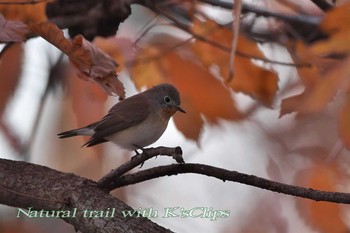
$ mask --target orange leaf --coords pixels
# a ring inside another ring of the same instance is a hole
[[[271,106],[273,102],[278,87],[277,83],[278,79],[275,73],[260,67],[258,67],[253,64],[248,60],[244,58],[236,56],[235,61],[235,76],[229,85],[233,90],[244,93],[251,96],[252,98],[256,99],[262,103],[267,106]]]
[[[127,62],[132,59],[132,53],[134,46],[133,42],[129,39],[125,38],[111,37],[108,38],[96,37],[93,42],[97,47],[105,52],[109,55],[115,59],[113,60],[118,61],[118,62],[120,66],[117,67],[118,70],[123,70],[127,66]]]
[[[350,3],[345,4],[328,11],[326,15],[321,23],[321,27],[325,32],[329,34],[329,37],[326,39],[316,43],[312,47],[312,51],[320,55],[326,55],[334,53],[336,54],[338,53],[342,54],[350,52],[350,45],[348,42],[350,39],[350,30],[348,26],[350,23],[350,18],[349,14],[350,8]]]
[[[207,118],[210,122],[215,123],[217,122],[218,118],[222,118],[236,120],[242,116],[235,107],[234,102],[228,89],[212,75],[200,66],[192,61],[185,59],[175,53],[173,53],[168,55],[164,65],[167,69],[165,73],[169,77],[170,81],[180,89],[182,95],[186,98],[190,98],[195,108]],[[181,66],[181,69],[177,68]]]
[[[0,15],[0,41],[1,43],[6,42],[20,42],[25,40],[26,36],[26,35],[29,31],[27,25],[19,21],[10,21],[5,19],[1,13]]]
[[[228,89],[224,86],[222,82],[217,79],[210,73],[191,59],[183,56],[176,52],[170,52],[165,55],[159,56],[161,50],[153,46],[143,50],[138,62],[134,64],[131,70],[132,77],[137,87],[139,88],[145,85],[148,87],[161,83],[166,82],[174,84],[179,90],[182,100],[182,104],[187,112],[186,116],[175,116],[178,128],[189,138],[198,139],[200,131],[203,125],[203,121],[200,116],[202,114],[209,122],[216,123],[219,118],[231,119],[236,120],[242,117],[236,108],[234,102]],[[144,57],[148,58],[148,62],[141,62]],[[156,57],[150,61],[149,57]],[[187,117],[188,114],[192,116]]]
[[[350,22],[350,17],[349,13],[350,9],[350,2],[339,5],[338,7],[335,7],[328,11],[327,12],[322,22],[321,23],[321,27],[324,31],[329,32],[336,31],[334,30],[341,29],[345,28],[344,29],[348,28],[348,22]]]
[[[298,209],[304,220],[316,230],[321,233],[340,233],[347,232],[347,227],[344,223],[342,213],[341,206],[338,204],[326,202],[317,202],[305,199],[298,198],[297,203]],[[297,179],[298,184],[312,188],[331,192],[336,191],[335,187],[339,182],[341,178],[339,173],[335,167],[328,164],[326,165],[319,165],[315,166],[310,169],[300,172],[299,173]]]
[[[349,53],[350,51],[350,46],[348,42],[350,39],[350,29],[348,28],[344,30],[337,32],[331,34],[329,39],[327,40],[323,40],[314,44],[311,49],[312,52],[323,56],[333,54],[342,54]]]
[[[185,109],[186,109],[187,114],[176,114],[174,117],[174,121],[179,131],[181,131],[185,137],[195,140],[198,140],[199,137],[202,129],[204,125],[204,122],[200,114],[193,104],[189,98],[183,98],[181,95],[182,99],[182,103],[181,106]]]
[[[344,60],[325,73],[323,78],[319,80],[319,81],[315,86],[310,92],[310,94],[307,94],[304,101],[301,105],[300,112],[303,113],[310,113],[317,112],[323,109],[332,99],[339,90],[347,89],[350,83],[350,79],[348,78],[350,74],[350,66],[349,68],[350,60],[350,56]]]
[[[292,56],[292,58],[295,64],[307,64],[310,66],[302,66],[296,67],[299,76],[304,86],[308,88],[313,86],[319,82],[320,78],[324,71],[331,67],[335,62],[334,60],[323,58],[317,55],[313,54],[309,46],[307,46],[301,42],[297,42],[287,46]]]
[[[248,58],[235,55],[234,74],[233,80],[228,84],[233,90],[244,93],[261,102],[267,106],[271,106],[275,95],[278,88],[277,83],[277,78],[276,74],[264,68],[257,66]],[[214,21],[210,21],[204,22],[194,21],[193,32],[198,35],[214,42],[220,41],[220,45],[227,47],[227,51],[218,48],[204,41],[196,40],[193,46],[193,49],[202,63],[210,70],[213,64],[218,65],[221,77],[225,78],[229,77],[230,64],[229,49],[231,45],[233,35],[232,32],[225,28],[219,27]],[[263,54],[259,49],[256,43],[239,34],[237,44],[237,52],[243,53],[249,56],[264,58]]]
[[[0,11],[4,16],[6,19],[11,20],[19,20],[27,24],[30,23],[47,21],[47,16],[46,18],[45,10],[47,2],[48,1],[44,2],[33,4],[33,0],[25,0],[29,3],[27,4],[14,4],[6,5],[0,4]],[[17,2],[25,2],[22,0],[12,0],[10,1],[14,3]]]
[[[303,93],[296,95],[286,98],[282,100],[281,105],[280,113],[279,117],[281,117],[286,114],[288,114],[299,110],[300,105],[305,97],[305,94]]]
[[[344,105],[341,109],[340,112],[339,119],[339,123],[338,128],[340,136],[345,146],[349,149],[350,147],[350,95],[348,92],[347,94],[347,98]]]
[[[21,75],[22,67],[22,62],[24,50],[22,43],[14,43],[7,48],[1,58],[0,63],[0,116],[1,116],[10,98],[14,92],[16,88]]]
[[[33,24],[30,25],[30,30],[39,35],[51,43],[67,55],[71,61],[79,70],[78,76],[81,78],[91,80],[98,83],[108,94],[116,94],[125,99],[125,92],[123,84],[119,80],[116,73],[117,63],[108,55],[83,38],[80,34],[73,39],[73,42],[65,38],[62,31],[55,25],[46,21],[45,23]]]
[[[333,59],[323,58],[312,53],[310,48],[304,44],[300,42],[296,42],[287,46],[292,56],[294,63],[299,64],[303,64],[306,66],[300,66],[296,67],[300,79],[305,88],[304,93],[284,99],[281,106],[280,117],[291,112],[298,111],[305,106],[304,100],[311,101],[307,98],[315,98],[310,96],[317,93],[322,97],[322,90],[315,90],[325,88],[328,95],[321,105],[321,103],[317,103],[321,106],[313,106],[311,108],[305,107],[310,109],[303,109],[304,113],[309,112],[306,110],[310,110],[312,112],[321,110],[328,102],[333,97],[334,93],[328,93],[337,90],[332,90],[332,87],[335,83],[328,85],[334,81],[328,77],[334,67],[338,63]],[[311,110],[313,107],[317,110]],[[324,82],[327,83],[320,84]]]
[[[67,81],[68,81],[68,91],[71,98],[72,109],[76,117],[77,124],[71,128],[81,127],[85,126],[102,118],[105,113],[105,103],[107,99],[107,96],[98,86],[94,85],[90,82],[82,82],[75,77],[76,75],[71,66],[71,69],[69,69]],[[92,148],[101,155],[102,146],[95,147]],[[88,140],[88,136],[84,139]],[[77,138],[78,141],[82,139]]]

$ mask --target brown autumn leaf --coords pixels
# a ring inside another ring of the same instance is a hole
[[[277,75],[273,72],[257,65],[252,62],[250,58],[238,56],[237,53],[244,54],[253,58],[264,58],[263,54],[258,47],[256,43],[246,38],[242,35],[238,35],[237,50],[235,57],[234,70],[234,76],[228,85],[235,91],[244,93],[259,101],[265,105],[270,107],[273,103],[274,97],[278,88],[277,82],[278,80]],[[224,27],[220,27],[217,23],[211,20],[204,22],[194,20],[192,30],[194,34],[201,36],[212,42],[220,42],[220,45],[228,49],[221,49],[216,47],[209,43],[197,39],[193,45],[192,49],[197,54],[200,61],[210,70],[214,64],[219,67],[220,76],[225,79],[229,78],[230,66],[229,62],[230,58],[229,54],[233,36],[232,32]]]
[[[191,57],[182,56],[181,51],[172,51],[162,55],[163,47],[154,45],[143,49],[139,55],[138,60],[131,66],[131,76],[138,88],[144,86],[151,87],[157,84],[166,82],[171,83],[177,87],[180,93],[182,101],[182,105],[187,112],[183,117],[179,114],[175,114],[175,123],[179,130],[187,137],[193,139],[198,140],[203,124],[202,115],[211,123],[217,123],[220,118],[235,120],[239,119],[243,116],[236,108],[230,92],[224,85],[209,72],[201,66]]]
[[[27,25],[19,21],[16,21],[6,20],[0,12],[0,43],[15,42],[20,42],[25,40],[26,36],[26,35],[29,31]]]
[[[23,43],[19,42],[20,43],[14,43],[8,46],[3,54],[2,54],[0,62],[0,118],[2,115],[4,110],[17,87],[21,75],[22,69],[22,61],[24,52]]]
[[[282,101],[280,113],[280,117],[286,114],[299,111],[304,105],[304,101],[309,98],[313,98],[312,96],[316,90],[313,90],[320,88],[323,79],[328,79],[327,74],[333,69],[336,63],[333,59],[323,58],[312,53],[310,48],[301,42],[297,42],[292,44],[286,45],[289,51],[295,64],[301,64],[301,66],[297,66],[296,69],[301,82],[306,89],[300,94],[286,98]],[[322,106],[318,107],[318,111],[319,110],[328,103],[327,99]],[[333,95],[329,94],[330,101]],[[332,91],[330,85],[328,91]],[[313,112],[311,106],[310,112]],[[333,80],[327,80],[331,82]],[[305,114],[308,111],[304,111]]]
[[[329,36],[327,39],[320,41],[316,43],[312,46],[312,51],[319,55],[339,54],[350,53],[350,45],[348,42],[350,39],[350,29],[348,26],[350,22],[350,18],[349,14],[350,8],[350,3],[346,3],[327,12],[324,18],[321,23],[321,29],[325,32],[329,34]]]
[[[105,103],[107,99],[107,95],[96,85],[90,82],[82,82],[74,76],[76,76],[76,74],[71,67],[68,72],[68,76],[67,81],[68,90],[73,111],[75,114],[77,123],[76,126],[81,127],[85,126],[102,118],[106,114]],[[96,150],[97,154],[101,154],[102,146],[97,146],[92,149]],[[88,136],[84,139],[88,140]]]
[[[79,71],[78,76],[83,79],[87,80],[91,80],[97,83],[109,94],[116,94],[122,98],[125,98],[125,92],[123,84],[119,80],[116,73],[117,63],[108,55],[86,40],[80,35],[76,36],[72,41],[64,37],[63,32],[54,24],[47,22],[34,24],[29,25],[30,30],[43,38],[55,46],[68,56],[71,61]]]
[[[128,66],[128,61],[132,60],[133,58],[133,50],[134,46],[133,42],[129,39],[128,38],[112,37],[105,38],[101,37],[96,37],[93,42],[93,44],[113,58],[116,61],[118,61],[118,65],[117,70],[120,71],[126,69],[127,64]]]
[[[343,106],[341,107],[339,115],[339,119],[338,128],[339,134],[346,148],[350,149],[350,94],[348,91],[346,100]]]
[[[300,105],[304,99],[305,98],[305,94],[303,91],[303,93],[292,96],[286,98],[281,101],[280,113],[279,117],[281,117],[285,115],[299,110]]]
[[[347,42],[350,38],[350,31],[348,25],[350,22],[350,18],[348,13],[350,9],[350,3],[346,3],[327,12],[321,23],[321,29],[328,34],[327,38],[316,42],[310,46],[300,46],[300,43],[293,59],[297,57],[303,62],[307,62],[311,64],[311,68],[297,68],[298,72],[302,79],[303,83],[306,87],[298,108],[295,100],[295,104],[294,109],[299,109],[301,113],[313,113],[321,111],[326,107],[328,103],[332,101],[337,93],[343,91],[348,91],[350,86],[349,78],[350,72],[349,63],[350,65],[350,44]],[[348,123],[349,100],[347,99],[339,114],[339,134],[347,148],[350,144],[348,132],[349,128]],[[286,112],[282,105],[281,113]],[[290,100],[288,103],[290,109],[292,103]],[[332,57],[337,57],[342,59],[332,59]]]
[[[304,100],[301,104],[299,113],[312,113],[320,111],[333,99],[336,93],[340,90],[347,90],[350,84],[350,79],[348,78],[350,74],[350,56],[332,67],[332,69],[329,69],[328,72],[325,72],[313,89],[306,95]]]
[[[347,227],[343,219],[341,206],[333,203],[325,202],[317,202],[301,198],[296,199],[297,203],[297,208],[302,217],[304,221],[318,232],[322,233],[326,233],[330,232],[335,233],[342,233],[347,232]],[[311,168],[303,171],[299,172],[296,178],[296,183],[299,185],[316,189],[333,192],[336,191],[336,184],[338,184],[341,179],[341,174],[337,169],[335,165],[328,164],[324,165],[322,164],[318,164]]]
[[[182,104],[181,105],[183,109],[186,109],[186,114],[176,114],[174,117],[174,121],[177,127],[183,134],[186,138],[189,138],[198,141],[199,136],[200,138],[201,131],[204,125],[204,121],[201,116],[201,113],[197,110],[195,105],[191,102],[191,99],[183,96],[181,96],[182,100]]]
[[[33,0],[11,0],[14,4],[0,4],[0,11],[7,20],[17,20],[21,21],[26,24],[31,23],[36,23],[40,22],[47,21],[47,18],[45,12],[46,5],[48,1],[45,1],[38,3],[33,4]],[[28,4],[15,4],[17,2],[28,2]]]
[[[287,45],[287,48],[289,51],[295,64],[300,64],[301,66],[296,67],[299,77],[303,85],[308,88],[313,88],[319,81],[324,72],[331,68],[335,63],[334,59],[329,59],[321,57],[317,55],[312,52],[310,46],[306,45],[299,41]]]

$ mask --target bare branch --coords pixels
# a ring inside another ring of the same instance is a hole
[[[149,148],[143,149],[143,152],[141,154],[135,155],[132,159],[121,166],[120,167],[113,170],[103,177],[98,181],[98,186],[102,188],[102,189],[106,189],[109,193],[113,188],[113,181],[127,172],[140,165],[141,165],[147,160],[151,158],[159,155],[170,156],[174,158],[178,163],[184,163],[184,161],[182,155],[182,149],[179,147],[174,148],[164,147],[159,147],[155,148]]]
[[[240,1],[235,1],[235,6],[232,10],[232,15],[234,20],[232,24],[233,39],[232,40],[230,55],[230,62],[229,60],[230,67],[229,72],[229,76],[227,81],[229,82],[233,79],[234,73],[234,66],[235,56],[237,48],[239,34],[240,28],[240,18],[242,7],[242,0],[238,0]]]
[[[318,201],[323,201],[339,203],[350,204],[350,193],[334,192],[329,192],[323,191],[281,183],[258,177],[253,175],[249,175],[235,171],[231,171],[224,169],[202,164],[174,164],[172,165],[164,166],[148,169],[132,174],[123,176],[114,181],[113,186],[116,188],[129,185],[160,177],[188,173],[193,173],[205,175],[223,180],[224,181],[231,181],[253,186],[271,191]]]
[[[325,11],[329,10],[333,8],[333,6],[325,0],[311,0],[314,4],[318,6],[321,10]]]
[[[197,34],[192,31],[190,27],[190,22],[185,22],[181,20],[180,20],[168,9],[164,9],[160,7],[156,6],[150,8],[158,14],[162,15],[166,17],[172,21],[179,29],[183,30],[191,35],[193,37],[183,42],[186,43],[194,38],[209,44],[219,49],[228,53],[232,52],[231,51],[231,48],[229,48],[223,45],[219,42],[211,40],[202,35]],[[236,55],[249,59],[254,59],[259,60],[263,62],[279,65],[298,67],[310,67],[310,64],[305,63],[301,64],[295,63],[283,62],[277,61],[262,57],[260,57],[248,54],[238,50],[236,50]],[[146,60],[151,59],[155,59],[158,57],[153,57],[155,58],[149,58]],[[217,25],[218,28],[224,26],[220,25]],[[168,50],[164,53],[171,52],[171,50]],[[217,28],[212,28],[215,29]]]
[[[259,8],[252,5],[247,4],[243,4],[242,7],[242,13],[250,12],[255,14],[259,16],[269,17],[273,17],[287,22],[298,23],[308,24],[316,26],[319,25],[320,22],[322,18],[318,16],[305,15],[301,14],[297,15],[289,15],[275,12],[267,10],[268,9]],[[234,5],[234,3],[230,2],[226,2],[219,0],[200,0],[200,2],[206,3],[215,6],[221,7],[227,9],[232,9]]]

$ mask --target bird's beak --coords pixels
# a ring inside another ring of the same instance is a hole
[[[186,111],[179,106],[177,106],[177,110],[183,113],[186,113]]]

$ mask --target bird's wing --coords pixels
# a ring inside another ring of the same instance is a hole
[[[95,132],[87,143],[83,145],[91,146],[107,141],[106,137],[110,136],[117,132],[121,131],[130,127],[138,124],[145,120],[150,113],[151,107],[148,100],[141,95],[136,95],[126,99],[112,107],[106,116],[98,123],[94,129]]]

